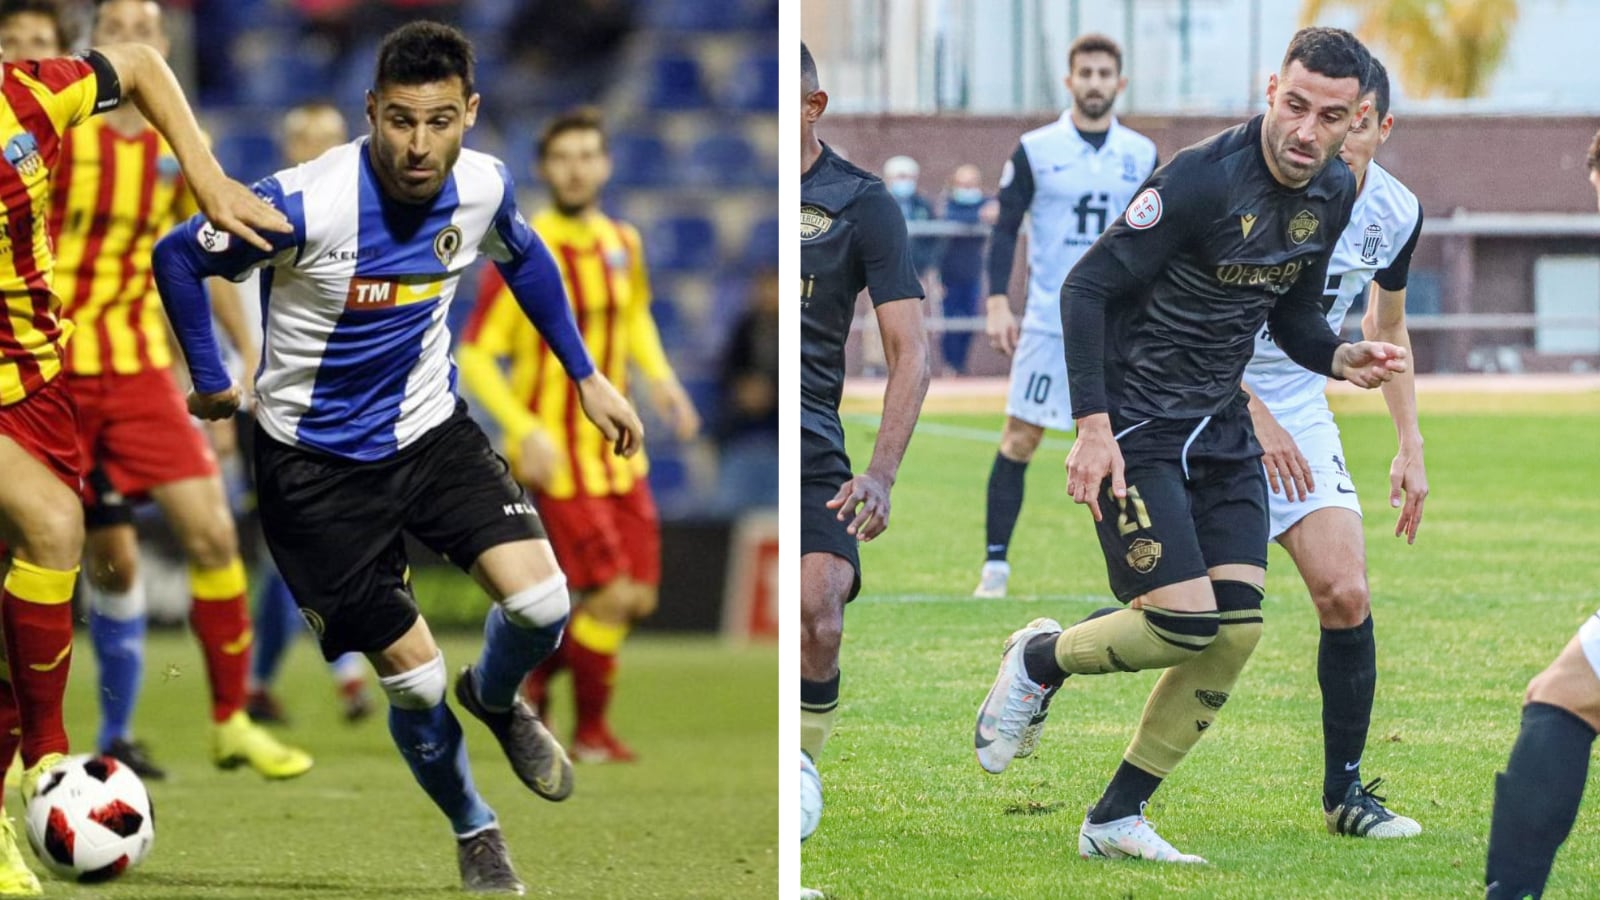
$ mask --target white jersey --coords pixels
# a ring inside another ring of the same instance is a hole
[[[261,266],[258,295],[263,325],[262,366],[256,381],[258,423],[273,439],[351,459],[374,460],[392,456],[453,415],[457,402],[446,315],[463,271],[483,254],[501,263],[543,249],[516,210],[513,183],[504,165],[492,156],[464,148],[439,194],[427,204],[413,206],[386,199],[377,183],[363,138],[257,183],[256,191],[286,213],[294,229],[293,235],[272,235],[276,251],[270,256],[199,221],[196,239],[210,257],[210,270],[237,280]]]
[[[1387,290],[1404,289],[1412,252],[1421,229],[1422,211],[1415,194],[1375,162],[1369,164],[1364,184],[1354,203],[1351,217],[1331,256],[1323,301],[1330,326],[1338,332],[1355,299],[1364,294],[1375,279]],[[1250,391],[1262,400],[1276,417],[1316,402],[1325,402],[1326,377],[1298,366],[1273,340],[1265,326],[1257,335],[1255,351],[1243,378]]]
[[[1098,150],[1081,136],[1067,111],[1057,121],[1022,135],[1019,156],[1025,156],[1031,181],[1031,197],[1027,203],[1029,276],[1023,328],[1061,335],[1063,330],[1060,314],[1060,288],[1070,270],[1128,204],[1156,166],[1157,152],[1154,143],[1143,135],[1121,126],[1113,116],[1104,144]],[[1001,178],[1002,194],[1018,177],[1016,156],[1006,165]],[[1005,291],[1005,284],[991,286],[993,291]]]

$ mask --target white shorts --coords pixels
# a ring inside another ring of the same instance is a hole
[[[1578,632],[1579,642],[1588,661],[1598,677],[1600,677],[1600,611],[1587,620]]]
[[[1310,466],[1315,488],[1304,500],[1292,500],[1280,493],[1269,492],[1270,539],[1275,540],[1309,513],[1325,508],[1345,508],[1361,515],[1361,509],[1353,482],[1347,470],[1339,432],[1330,409],[1323,403],[1313,403],[1278,419],[1280,425],[1288,431]]]
[[[1064,341],[1061,335],[1038,331],[1022,330],[1011,366],[1006,415],[1039,427],[1067,431],[1074,429],[1064,353]]]

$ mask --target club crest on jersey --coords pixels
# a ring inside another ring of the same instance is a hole
[[[1137,160],[1130,154],[1125,154],[1122,156],[1123,166],[1122,176],[1123,180],[1136,182],[1140,180],[1140,174]]]
[[[1162,553],[1162,544],[1149,538],[1139,537],[1130,543],[1126,556],[1126,561],[1130,568],[1141,574],[1147,574],[1154,570],[1159,563]]]
[[[433,242],[433,250],[442,265],[448,268],[461,246],[463,235],[459,227],[450,225],[440,231],[436,236]]]
[[[1305,243],[1318,229],[1319,221],[1312,213],[1306,210],[1301,210],[1290,221],[1288,227],[1288,234],[1293,243],[1297,245]]]
[[[1160,221],[1162,213],[1162,200],[1157,190],[1152,187],[1140,193],[1129,205],[1125,214],[1125,219],[1129,227],[1139,230],[1151,228]]]
[[[1377,223],[1371,223],[1364,229],[1360,258],[1363,264],[1373,266],[1378,264],[1378,251],[1381,246],[1383,238],[1383,227]]]
[[[800,212],[801,221],[800,232],[801,240],[806,241],[814,239],[827,232],[831,227],[834,220],[825,210],[813,205],[803,205]]]
[[[20,175],[26,178],[32,178],[43,172],[44,164],[36,141],[32,134],[24,132],[14,137],[5,145],[4,154],[6,159]]]

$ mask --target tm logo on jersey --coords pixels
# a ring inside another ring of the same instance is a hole
[[[352,277],[347,292],[346,309],[361,310],[388,309],[438,299],[442,294],[442,281],[432,281],[409,283],[391,279]]]

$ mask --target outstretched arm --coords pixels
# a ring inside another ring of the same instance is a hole
[[[153,48],[138,44],[114,44],[95,49],[114,69],[124,93],[172,147],[200,209],[215,226],[240,237],[264,251],[272,245],[259,231],[288,233],[291,227],[285,216],[241,184],[228,178],[213,156],[176,79],[164,59]]]

